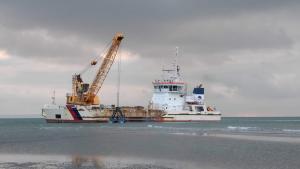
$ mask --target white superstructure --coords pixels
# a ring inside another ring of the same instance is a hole
[[[204,101],[204,88],[200,85],[194,88],[192,95],[187,95],[187,85],[182,79],[180,73],[180,69],[175,60],[170,69],[163,69],[163,75],[162,80],[155,80],[153,83],[153,94],[152,98],[150,102],[150,109],[158,110],[162,110],[167,113],[162,116],[162,121],[217,121],[221,120],[221,113],[214,108],[207,106]]]

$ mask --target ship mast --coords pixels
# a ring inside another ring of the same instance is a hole
[[[52,104],[55,105],[56,104],[55,99],[55,91],[54,89],[53,94],[51,98],[52,100]]]
[[[177,45],[176,50],[175,61],[175,65],[174,65],[176,68],[177,76],[180,77],[180,68],[177,62],[179,61],[177,61],[178,57],[178,55],[179,49]]]

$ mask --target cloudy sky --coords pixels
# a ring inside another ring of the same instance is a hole
[[[56,90],[56,101],[61,104],[65,104],[65,94],[71,90],[71,77],[73,73],[80,72],[88,63],[90,59],[100,54],[116,32],[121,31],[125,36],[119,53],[122,57],[121,92],[121,105],[147,105],[151,97],[153,79],[161,78],[161,68],[172,60],[175,54],[175,46],[179,47],[179,62],[184,80],[188,82],[190,88],[202,82],[206,88],[206,102],[211,105],[215,105],[226,116],[300,116],[300,24],[299,20],[300,12],[300,1],[278,0],[197,0],[193,1],[163,0],[143,1],[139,0],[85,1],[78,0],[44,1],[40,0],[8,1],[0,0],[0,115],[15,115],[19,116],[34,115],[39,116],[43,105],[50,102],[51,91]],[[102,103],[107,104],[115,103],[116,98],[117,64],[114,64],[100,92]],[[85,76],[86,80],[93,76],[91,71]]]

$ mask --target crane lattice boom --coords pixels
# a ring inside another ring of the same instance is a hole
[[[83,83],[83,81],[80,76],[75,74],[73,77],[72,83],[73,83],[72,89],[72,93],[71,95],[67,95],[67,104],[88,105],[94,105],[99,104],[99,100],[97,96],[98,93],[101,88],[106,77],[115,59],[118,50],[122,40],[124,38],[122,33],[116,33],[113,39],[110,47],[105,55],[101,64],[93,81],[90,85],[86,83]],[[91,65],[95,65],[96,63],[94,60],[91,64]]]
[[[96,96],[99,91],[100,90],[105,79],[114,61],[119,47],[122,39],[123,39],[123,37],[122,33],[117,33],[114,37],[112,41],[111,47],[109,49],[105,57],[104,58],[102,63],[87,93],[87,101],[92,100],[94,96]]]

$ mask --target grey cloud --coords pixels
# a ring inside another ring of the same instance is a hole
[[[5,50],[11,55],[22,57],[31,58],[41,59],[59,62],[63,61],[71,63],[77,62],[81,60],[81,58],[86,58],[97,55],[96,48],[104,45],[100,44],[97,47],[96,44],[91,44],[87,42],[83,42],[79,39],[71,37],[66,36],[62,38],[53,36],[46,30],[31,30],[17,31],[13,31],[0,27],[0,38],[5,40],[0,41],[0,49]]]
[[[121,88],[127,93],[139,93],[134,97],[123,96],[127,104],[145,104],[150,98],[151,84],[152,80],[159,78],[162,65],[168,63],[175,54],[174,46],[179,46],[179,61],[184,79],[190,83],[190,88],[202,81],[206,86],[208,102],[212,102],[223,111],[225,115],[236,114],[247,111],[272,112],[279,114],[286,108],[291,107],[291,114],[298,114],[295,104],[299,97],[299,87],[293,86],[286,88],[272,84],[272,76],[277,73],[279,78],[294,72],[299,80],[299,53],[296,49],[300,37],[294,36],[297,32],[291,31],[291,23],[296,23],[299,12],[300,2],[294,1],[266,0],[231,0],[174,1],[141,1],[137,0],[125,1],[40,1],[36,0],[28,1],[12,1],[0,1],[0,49],[5,50],[16,58],[32,59],[41,62],[53,62],[57,64],[71,66],[75,63],[84,66],[92,56],[96,55],[106,43],[110,41],[115,32],[122,31],[126,34],[121,48],[138,54],[140,58],[132,62],[123,62],[122,67],[122,84],[129,89]],[[70,89],[71,74],[81,70],[77,70],[45,72],[41,71],[34,72],[21,69],[16,76],[8,77],[3,74],[0,78],[2,84],[15,83],[21,85],[43,85],[47,84]],[[268,58],[257,64],[238,64],[228,65],[227,62],[239,60],[238,52],[249,51],[251,59],[258,60],[260,56],[258,53],[263,50],[266,55],[273,55],[273,50],[284,51],[282,55],[286,59],[279,62],[272,62]],[[224,97],[219,93],[213,93],[213,87],[216,83],[231,88],[237,89],[238,96],[231,98]],[[116,81],[116,65],[114,65],[104,84],[104,90],[114,85]],[[30,98],[30,105],[35,108],[41,105],[35,104],[34,98]],[[19,103],[24,98],[15,98],[18,96],[9,96],[10,99],[17,99]],[[45,103],[49,96],[45,96],[39,104]],[[8,61],[2,61],[0,65],[13,64]],[[292,59],[288,59],[290,52],[295,52]],[[279,105],[279,97],[285,105]],[[136,86],[140,87],[138,91],[133,91]],[[111,91],[102,91],[106,94],[111,93]],[[5,110],[9,111],[8,105]]]
[[[127,38],[124,43],[128,48],[137,52],[146,57],[161,57],[157,54],[164,55],[168,54],[163,52],[163,48],[169,48],[179,45],[187,49],[190,53],[213,52],[219,52],[230,49],[258,48],[267,47],[272,48],[285,47],[291,45],[292,41],[283,31],[273,30],[267,30],[261,27],[258,23],[253,23],[258,27],[248,30],[249,25],[240,25],[240,20],[234,20],[227,25],[220,21],[225,18],[230,19],[235,18],[240,15],[250,15],[262,12],[267,12],[276,13],[278,10],[287,8],[295,5],[293,1],[266,1],[262,2],[258,1],[240,1],[232,0],[230,1],[159,1],[155,2],[137,1],[91,1],[87,2],[79,1],[72,1],[71,5],[68,1],[60,1],[59,3],[51,1],[29,1],[31,2],[10,1],[2,2],[0,13],[1,25],[11,30],[25,30],[46,29],[52,37],[59,39],[63,37],[74,36],[85,42],[73,45],[46,44],[38,40],[33,39],[10,37],[14,40],[18,39],[20,46],[23,45],[24,50],[20,53],[31,55],[38,55],[46,57],[60,55],[66,57],[71,57],[76,55],[90,54],[87,52],[79,51],[74,48],[80,48],[80,45],[91,45],[95,46],[99,43],[104,43],[110,40],[114,32],[119,31],[125,32]],[[197,22],[204,21],[202,25],[181,25],[187,22]],[[216,20],[213,26],[205,25],[205,21]],[[40,47],[35,47],[36,44],[40,44]],[[36,42],[27,44],[30,41]],[[248,18],[239,18],[242,20]]]
[[[299,95],[300,88],[298,84],[300,83],[297,77],[300,77],[299,70],[294,73],[296,66],[288,62],[281,62],[281,63],[245,65],[243,64],[237,64],[233,67],[227,66],[218,66],[217,69],[214,65],[207,72],[203,72],[201,77],[198,79],[203,79],[207,84],[221,83],[227,86],[233,87],[238,89],[238,94],[244,98],[253,99],[279,100],[292,98],[296,99],[300,99]],[[280,73],[279,80],[279,86],[275,85],[277,78],[276,73]],[[282,67],[283,65],[285,70],[281,70],[276,67]],[[288,68],[285,66],[287,65],[291,66]],[[291,79],[289,75],[293,75]],[[299,63],[300,59],[296,62]]]
[[[232,50],[253,49],[255,50],[273,48],[277,49],[280,48],[288,48],[292,46],[293,42],[291,38],[282,30],[271,30],[270,28],[257,26],[251,29],[252,23],[245,24],[245,22],[235,21],[231,21],[225,24],[217,20],[210,25],[200,24],[191,31],[185,32],[188,27],[184,27],[177,33],[178,37],[173,40],[180,45],[186,47],[188,51],[193,51],[193,53],[196,49],[198,53],[216,53],[224,52]],[[256,26],[260,23],[255,23]]]

